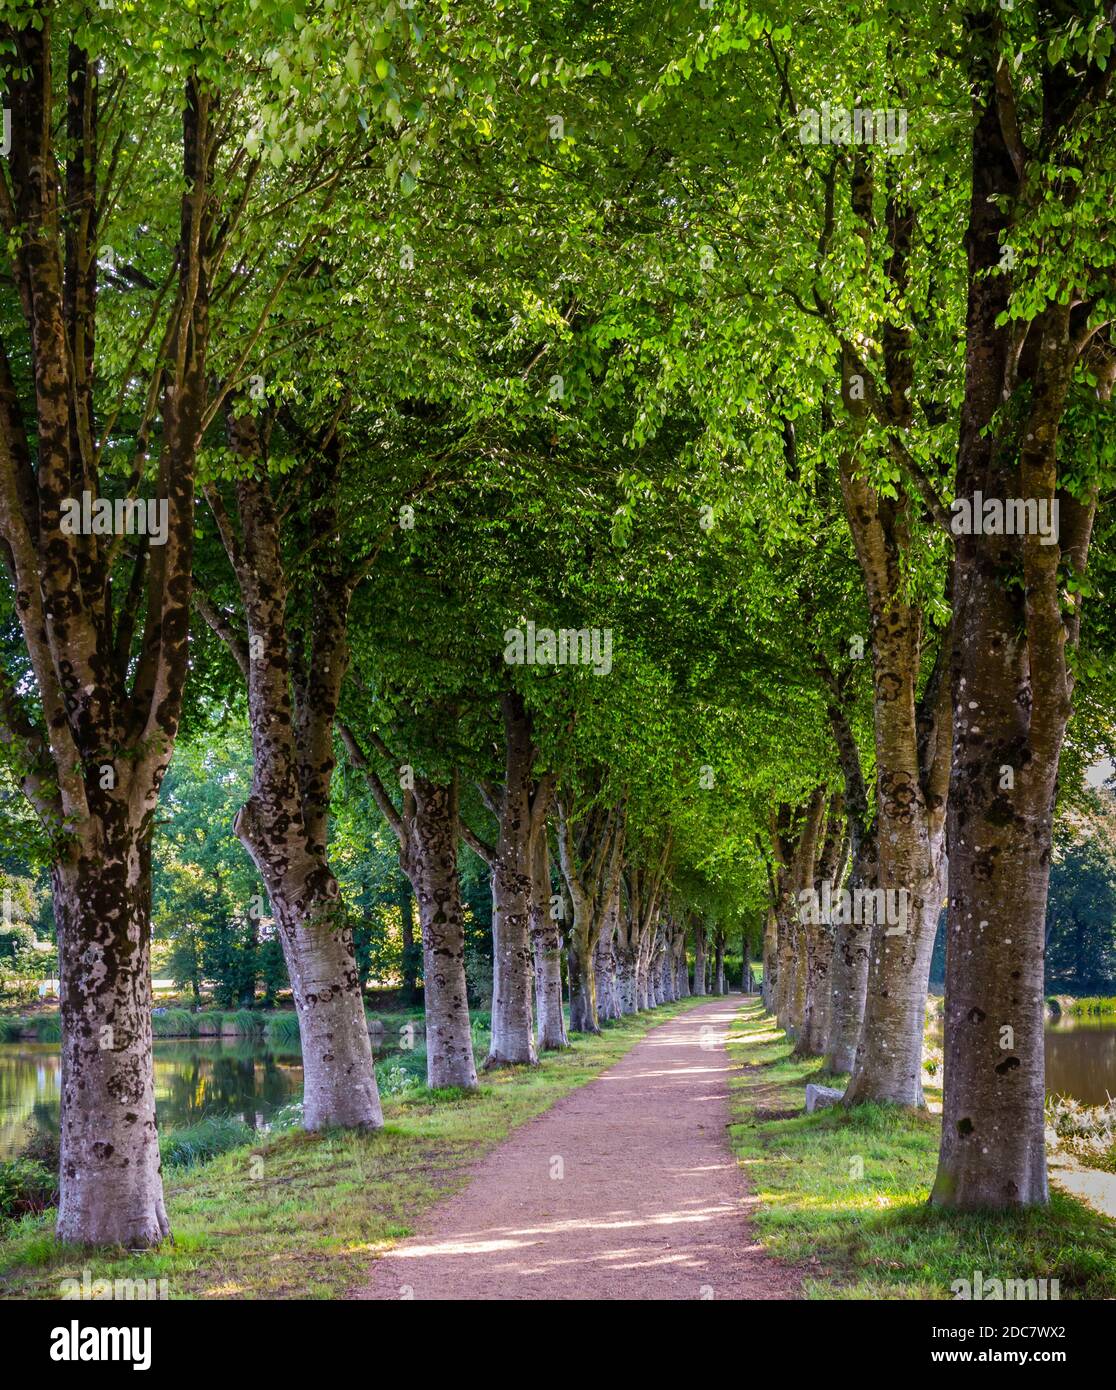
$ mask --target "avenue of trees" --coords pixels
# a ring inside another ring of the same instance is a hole
[[[179,976],[222,980],[231,1005],[290,984],[301,1032],[307,1129],[383,1125],[361,991],[378,946],[367,924],[389,902],[413,937],[401,976],[423,986],[430,1086],[472,1088],[484,1067],[528,1065],[609,1019],[725,983],[726,955],[762,964],[763,998],[798,1047],[847,1079],[845,1102],[922,1106],[922,1029],[935,931],[946,906],[945,1094],[935,1205],[960,1210],[1045,1204],[1043,1004],[1050,867],[1081,885],[1055,929],[1066,953],[1112,901],[1109,861],[1063,867],[1082,850],[1055,815],[1089,816],[1083,771],[1108,754],[1114,704],[1107,590],[1113,559],[1116,124],[1112,89],[1116,6],[1091,0],[962,0],[922,13],[881,0],[833,16],[803,4],[401,0],[176,0],[175,4],[2,0],[0,30],[5,155],[0,170],[0,830],[7,854],[48,876],[62,977],[63,1097],[58,1239],[142,1248],[167,1236],[153,1094],[150,963],[153,918],[197,922],[173,941]],[[491,1047],[474,1055],[462,875],[491,893]],[[274,938],[253,934],[255,899],[265,900]]]

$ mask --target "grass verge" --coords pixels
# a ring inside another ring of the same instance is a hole
[[[808,1270],[803,1290],[809,1298],[914,1299],[952,1298],[951,1282],[981,1273],[985,1279],[1058,1278],[1061,1299],[1116,1297],[1116,1225],[1069,1195],[1052,1190],[1050,1207],[1016,1214],[947,1214],[928,1207],[927,1198],[936,1170],[940,1118],[887,1106],[837,1107],[806,1116],[804,1110],[806,1082],[820,1079],[821,1059],[795,1059],[789,1041],[758,1002],[744,1006],[729,1035],[730,1053],[743,1070],[734,1080],[731,1141],[760,1204],[752,1220],[769,1252]]]
[[[175,1245],[133,1255],[123,1251],[83,1253],[57,1247],[52,1238],[53,1212],[9,1223],[0,1234],[0,1298],[58,1298],[62,1278],[79,1278],[87,1267],[93,1279],[167,1279],[171,1298],[339,1298],[364,1279],[371,1260],[411,1233],[416,1219],[438,1200],[465,1185],[469,1167],[514,1129],[617,1061],[654,1026],[709,999],[696,997],[604,1025],[601,1037],[578,1035],[568,1053],[546,1054],[539,1068],[511,1068],[484,1075],[477,1093],[435,1092],[416,1086],[384,1100],[385,1127],[375,1134],[280,1132],[239,1147],[192,1168],[165,1171],[166,1198]]]

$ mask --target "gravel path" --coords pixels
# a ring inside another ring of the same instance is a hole
[[[479,1163],[467,1188],[430,1210],[417,1233],[377,1261],[356,1297],[371,1299],[762,1299],[800,1297],[798,1275],[763,1253],[749,1228],[746,1211],[753,1202],[726,1139],[730,1066],[723,1042],[738,999],[709,1002],[656,1027],[613,1067],[520,1128]]]

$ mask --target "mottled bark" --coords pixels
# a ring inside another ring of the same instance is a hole
[[[830,970],[830,1004],[825,1070],[836,1075],[851,1073],[863,1023],[871,942],[871,924],[854,920],[851,915],[835,924]],[[845,781],[845,808],[849,838],[848,852],[851,868],[847,885],[852,901],[857,893],[875,890],[878,885],[876,823],[869,815],[867,790],[863,775],[859,751],[845,705],[847,694],[846,685],[834,676],[822,662],[822,673],[833,696],[827,709]]]
[[[965,385],[958,453],[956,497],[1018,498],[1061,509],[1055,536],[963,534],[957,537],[954,606],[957,635],[952,671],[953,755],[950,787],[945,1066],[941,1151],[932,1202],[961,1210],[1021,1208],[1048,1201],[1044,1129],[1043,1000],[1044,927],[1058,766],[1075,683],[1070,656],[1078,641],[1082,596],[1096,501],[1077,473],[1072,493],[1058,469],[1076,470],[1067,409],[1075,367],[1085,354],[1094,379],[1093,401],[1110,402],[1116,368],[1107,329],[1096,327],[1086,266],[1076,267],[1083,283],[1063,280],[1064,294],[1027,322],[1007,318],[1013,276],[1003,272],[1002,247],[1012,239],[1012,218],[1044,183],[1040,166],[1073,165],[1077,174],[1045,192],[1064,219],[1105,154],[1075,134],[1088,124],[1088,108],[1109,96],[1112,74],[1089,62],[1043,60],[1041,146],[1033,153],[1023,146],[1014,117],[1013,76],[994,55],[995,34],[975,19],[968,33],[976,114],[972,140],[972,189],[966,240],[969,276]],[[1067,249],[1064,274],[1074,274],[1073,252]]]
[[[531,852],[532,875],[530,909],[530,931],[534,963],[537,1045],[540,1051],[565,1049],[569,1045],[564,1016],[561,960],[562,950],[561,926],[558,916],[552,911],[548,840],[544,821],[533,838]]]
[[[697,916],[694,921],[694,948],[693,995],[702,995],[706,994],[706,952],[707,932],[705,921]]]
[[[877,492],[866,479],[853,446],[839,456],[841,489],[868,600],[873,664],[879,888],[904,907],[904,921],[874,921],[864,1017],[845,1102],[882,1101],[921,1106],[921,1044],[930,959],[942,888],[945,806],[948,783],[949,707],[944,678],[952,643],[950,628],[940,638],[934,669],[919,700],[918,693],[924,652],[923,613],[911,593],[905,556],[910,544],[912,502],[905,493],[894,499]],[[851,342],[842,342],[842,397],[855,434],[866,413],[864,394],[851,391],[853,379],[859,377],[896,442],[912,419],[910,331],[890,325],[884,339],[883,383],[879,385]],[[898,298],[905,292],[913,217],[908,206],[891,195],[887,204],[887,273]],[[874,224],[871,165],[858,159],[852,186],[852,208],[865,243],[866,263],[871,265]]]
[[[64,1240],[139,1248],[155,1245],[169,1232],[162,1187],[151,1058],[150,935],[151,879],[148,837],[89,822],[79,852],[52,870],[53,903],[59,943],[62,1034],[61,1081],[61,1175],[58,1231]]]
[[[464,964],[464,918],[457,859],[460,826],[457,778],[442,784],[409,771],[398,809],[361,746],[351,726],[341,722],[339,731],[354,765],[360,768],[378,805],[399,842],[399,864],[411,883],[418,904],[423,948],[424,1003],[427,1050],[427,1080],[429,1087],[474,1089],[477,1085]],[[402,765],[374,733],[369,739],[383,758],[397,767]]]
[[[406,876],[400,872],[397,899],[400,911],[402,955],[402,1000],[406,1006],[413,1004],[417,994],[418,968],[418,956],[422,951],[416,952],[414,933],[414,898],[410,883]]]
[[[685,917],[680,914],[674,926],[673,948],[675,975],[675,998],[682,999],[690,996],[690,988],[687,952],[687,933]]]
[[[588,925],[578,921],[576,913],[567,948],[567,965],[569,977],[570,1003],[569,1007],[571,1032],[600,1033],[595,976],[592,966],[592,955],[588,946],[589,930]]]
[[[619,893],[618,887],[606,911],[603,925],[596,946],[594,968],[597,985],[598,1018],[602,1020],[615,1020],[621,1016],[619,989],[616,971],[615,942],[619,908]]]
[[[801,1025],[795,1051],[798,1056],[819,1056],[826,1052],[829,1034],[830,992],[829,975],[834,943],[832,914],[822,910],[822,903],[837,894],[844,865],[843,842],[845,830],[844,798],[839,794],[831,797],[826,815],[825,835],[815,867],[813,881],[815,910],[800,914],[805,955],[805,1001]]]
[[[623,848],[625,816],[623,806],[594,806],[576,821],[573,802],[569,796],[558,797],[558,840],[560,865],[574,913],[567,937],[567,962],[570,996],[570,1031],[599,1033],[594,953],[607,908],[617,887]]]
[[[775,999],[779,1026],[793,1039],[797,1039],[805,1019],[807,992],[808,966],[805,928],[802,921],[802,894],[814,885],[816,859],[826,801],[824,788],[818,787],[802,808],[782,807],[772,828],[772,841],[777,868],[775,873],[777,954]]]
[[[416,776],[413,791],[405,798],[402,819],[405,836],[399,859],[411,882],[418,903],[422,936],[428,1085],[433,1088],[455,1087],[473,1090],[478,1084],[473,1052],[464,963],[464,915],[457,864],[458,816],[456,783],[441,785]]]
[[[769,908],[766,915],[763,942],[763,976],[761,984],[761,995],[765,1009],[770,1013],[776,1013],[777,1002],[779,959],[778,920],[774,908]]]
[[[488,861],[491,872],[493,901],[493,988],[490,1049],[484,1067],[537,1064],[532,1017],[533,971],[529,927],[532,835],[539,832],[537,822],[545,817],[550,797],[550,779],[539,785],[533,781],[534,748],[531,717],[519,693],[507,691],[500,698],[505,737],[505,773],[502,787],[482,786],[482,793],[498,824],[497,840],[491,847],[470,832],[465,839]]]
[[[234,487],[241,539],[234,537],[215,488],[207,491],[239,589],[247,631],[247,649],[240,653],[246,678],[253,751],[253,780],[249,797],[233,827],[261,874],[277,923],[299,1022],[304,1082],[303,1122],[308,1131],[334,1127],[375,1129],[383,1124],[351,930],[327,853],[330,788],[334,768],[333,731],[340,689],[347,664],[346,625],[351,586],[331,566],[326,552],[314,574],[309,642],[292,641],[287,580],[282,551],[281,526],[264,460],[261,434],[254,414],[238,414],[231,397],[226,416],[230,445],[245,471]],[[312,526],[330,533],[335,529],[338,458],[335,452],[322,462],[311,501]]]
[[[867,991],[871,938],[871,924],[853,921],[836,924],[830,968],[831,994],[830,1023],[826,1048],[826,1071],[835,1074],[851,1073],[862,1028]],[[863,889],[875,889],[876,873],[855,867],[848,884],[850,894]]]
[[[186,675],[193,536],[194,467],[203,401],[208,323],[207,257],[216,250],[212,240],[210,96],[188,79],[182,104],[182,193],[175,291],[170,295],[147,403],[132,441],[142,481],[152,417],[162,410],[161,447],[153,494],[167,506],[166,544],[149,548],[141,536],[125,554],[123,538],[74,533],[61,525],[66,500],[100,493],[93,397],[99,145],[98,65],[76,44],[55,40],[56,11],[38,6],[4,28],[0,70],[12,127],[0,212],[23,324],[9,323],[0,352],[0,551],[28,659],[16,675],[0,664],[0,745],[23,793],[50,841],[61,976],[62,1082],[59,1239],[76,1244],[153,1245],[167,1234],[154,1115],[150,1012],[150,852],[158,792],[173,751]],[[8,353],[11,341],[30,370],[30,392],[16,391]],[[53,52],[64,55],[65,119],[55,103]],[[63,127],[69,140],[63,188],[54,136]],[[154,330],[162,317],[157,305],[140,313]]]
[[[713,994],[720,996],[726,993],[725,984],[724,955],[726,942],[725,937],[725,930],[723,926],[717,925],[714,935]]]
[[[638,951],[636,946],[618,941],[615,947],[619,1002],[622,1015],[633,1014],[638,1011],[637,966],[637,955]]]

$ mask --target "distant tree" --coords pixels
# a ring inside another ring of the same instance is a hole
[[[1116,981],[1116,853],[1111,842],[1100,834],[1065,836],[1055,845],[1046,918],[1046,992],[1107,993]]]

